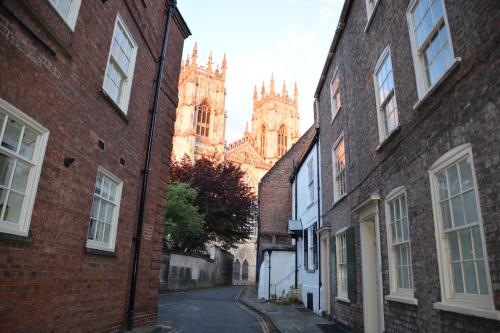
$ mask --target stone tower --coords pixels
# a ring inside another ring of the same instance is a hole
[[[273,75],[271,75],[269,89],[267,92],[263,81],[259,98],[257,91],[257,87],[254,88],[253,101],[252,130],[253,139],[261,155],[265,161],[274,163],[290,149],[290,147],[300,138],[299,127],[298,98],[298,88],[295,82],[293,98],[289,94],[285,82],[283,82],[281,93],[275,92],[275,85]]]
[[[225,143],[225,125],[227,116],[225,109],[225,85],[227,66],[226,55],[224,54],[221,67],[213,68],[212,54],[210,53],[206,66],[197,65],[198,55],[197,44],[195,44],[192,54],[182,61],[179,83],[179,102],[176,113],[175,131],[173,142],[173,156],[176,160],[180,160],[186,155],[193,160],[202,157],[219,159],[223,158]]]

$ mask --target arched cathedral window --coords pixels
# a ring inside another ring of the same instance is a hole
[[[208,102],[205,98],[200,105],[198,107],[197,119],[196,134],[202,136],[208,137],[209,135],[210,118],[211,112],[210,107]]]
[[[248,281],[248,270],[249,266],[247,260],[245,259],[242,266],[242,280],[246,281],[247,279]]]
[[[287,146],[287,140],[286,129],[284,124],[282,124],[279,129],[278,134],[278,155],[279,157],[283,156],[286,152]]]
[[[260,149],[263,154],[264,154],[265,150],[266,141],[265,139],[265,135],[266,131],[265,126],[262,126],[260,136]]]
[[[240,263],[238,259],[233,263],[233,280],[240,280]]]

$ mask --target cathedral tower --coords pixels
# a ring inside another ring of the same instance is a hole
[[[224,55],[221,67],[217,66],[214,71],[211,51],[206,66],[198,65],[198,55],[197,44],[195,44],[192,54],[182,61],[179,83],[179,102],[176,113],[175,131],[173,141],[173,155],[176,160],[181,160],[186,154],[193,160],[201,157],[216,158],[223,158],[225,142],[225,125],[227,116],[225,110],[225,85],[227,66],[226,55]]]
[[[265,161],[270,161],[274,164],[280,157],[284,155],[299,138],[298,88],[295,82],[293,98],[289,95],[285,82],[283,82],[281,93],[275,92],[275,84],[273,75],[272,74],[268,90],[267,92],[263,81],[261,89],[260,98],[257,93],[257,87],[254,88],[253,101],[252,130],[253,139],[260,153]]]

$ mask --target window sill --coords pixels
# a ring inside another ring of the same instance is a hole
[[[338,296],[334,298],[336,299],[334,300],[338,300],[337,301],[350,304],[351,302],[348,298],[340,296]]]
[[[340,106],[333,115],[330,122],[332,125],[334,121],[337,116],[341,110],[342,108],[342,106]]]
[[[453,62],[441,77],[433,86],[429,88],[425,94],[414,104],[413,109],[413,110],[417,110],[437,89],[450,75],[458,66],[461,63],[462,59],[458,57],[456,57]]]
[[[26,244],[30,244],[34,242],[32,236],[31,231],[26,235],[17,234],[11,233],[8,231],[0,231],[0,241],[7,241]]]
[[[390,294],[385,296],[385,300],[390,301],[403,303],[413,305],[418,305],[418,300],[415,298],[411,296],[394,294]]]
[[[377,1],[374,6],[371,12],[366,25],[364,29],[364,32],[367,33],[372,22],[374,17],[375,12],[376,12],[379,5],[381,1],[379,0],[377,0]]]
[[[382,150],[392,139],[398,135],[401,130],[401,126],[399,124],[377,147],[376,146],[376,151],[378,152]]]
[[[334,201],[332,204],[331,208],[334,208],[336,206],[347,197],[347,193],[339,197],[339,199]]]
[[[120,107],[106,92],[103,88],[98,89],[105,99],[115,111],[124,121],[128,123],[128,117],[127,115]]]
[[[88,245],[85,247],[85,251],[87,254],[91,254],[98,255],[112,257],[116,257],[116,252],[111,250],[106,250],[90,247],[90,245]]]
[[[454,304],[441,302],[437,302],[433,304],[433,308],[439,310],[458,313],[466,315],[474,316],[484,318],[500,321],[500,311],[495,310],[483,309],[471,306],[468,306],[464,304]]]

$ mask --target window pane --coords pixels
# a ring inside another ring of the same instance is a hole
[[[467,293],[477,294],[477,285],[475,269],[473,261],[466,261],[468,262],[464,262],[464,273],[466,288]]]
[[[106,212],[107,210],[107,205],[109,204],[101,200],[100,208],[99,212],[99,216],[98,217],[99,221],[104,221],[105,219]]]
[[[11,191],[9,194],[8,200],[5,212],[5,216],[4,219],[11,222],[16,222],[16,224],[19,220],[20,215],[23,202],[24,196]]]
[[[452,228],[451,214],[450,211],[449,202],[447,201],[445,201],[440,204],[441,208],[441,215],[443,222],[443,227],[445,230],[451,228]]]
[[[114,206],[110,204],[107,204],[107,208],[106,217],[105,221],[108,223],[112,223],[113,214]]]
[[[458,196],[451,199],[451,203],[453,220],[453,226],[456,227],[461,226],[465,224],[464,214],[463,213],[462,200],[461,196]]]
[[[94,239],[95,229],[96,231],[96,226],[97,222],[95,220],[91,219],[88,233],[88,239],[92,240]]]
[[[443,171],[442,173],[438,174],[437,178],[438,180],[438,185],[439,199],[442,200],[448,198],[448,188],[447,184],[446,175]]]
[[[478,274],[478,283],[479,281],[480,294],[485,295],[489,293],[488,291],[486,274],[484,262],[485,261],[481,260],[476,262]]]
[[[460,256],[458,240],[458,232],[455,231],[448,234],[449,245],[450,249],[450,257],[452,261],[456,261],[460,260]]]
[[[408,222],[406,218],[403,218],[402,223],[402,240],[407,241],[409,240],[409,233]]]
[[[1,215],[1,211],[5,205],[6,198],[8,191],[0,188],[0,213]],[[4,220],[3,216],[2,219],[3,220]]]
[[[91,217],[96,218],[98,217],[98,213],[99,209],[100,201],[98,198],[94,198],[93,201],[91,212]]]
[[[474,223],[478,221],[478,215],[476,203],[475,193],[473,190],[463,194],[464,207],[465,211],[465,216],[467,223]]]
[[[465,229],[461,230],[460,229],[459,233],[461,249],[462,260],[473,259],[472,249],[471,234],[470,235],[471,230],[468,228]]]
[[[479,226],[474,226],[476,227],[472,227],[473,238],[474,246],[474,251],[475,257],[476,259],[480,259],[483,258],[482,243],[482,241],[480,235],[480,231]]]
[[[18,160],[16,164],[16,166],[12,183],[12,188],[20,192],[25,192],[29,176],[29,174],[31,167],[27,164]]]
[[[104,198],[108,199],[109,195],[110,185],[110,180],[105,177],[104,176],[102,188],[102,192],[101,194]]]
[[[459,162],[460,178],[461,179],[462,191],[464,191],[468,189],[473,187],[472,171],[471,168],[470,161],[468,158]]]
[[[27,128],[26,127],[23,137],[19,154],[24,157],[31,160],[33,157],[34,150],[36,144],[37,136],[34,132]]]
[[[461,263],[453,263],[452,265],[452,269],[453,287],[455,292],[458,293],[463,293],[464,291]]]
[[[95,193],[99,195],[101,194],[101,190],[103,178],[102,174],[99,173],[97,177],[95,192]]]
[[[441,1],[439,0],[434,0],[432,4],[431,9],[434,20],[434,22],[437,22],[442,15]]]
[[[0,185],[7,187],[9,186],[9,184],[13,169],[14,165],[14,160],[2,154],[0,154]]]
[[[110,192],[109,199],[111,201],[115,201],[116,185],[114,182],[111,182]]]
[[[22,125],[14,119],[10,117],[7,121],[7,125],[6,126],[5,131],[2,142],[2,146],[6,147],[6,148],[16,152],[18,146],[22,128]]]
[[[104,231],[103,240],[104,243],[108,243],[109,242],[110,228],[111,228],[109,224],[108,226],[107,223],[104,227]]]
[[[447,169],[448,180],[449,184],[450,195],[454,195],[460,192],[460,185],[458,175],[458,170],[456,165],[453,165],[453,166]]]
[[[97,228],[95,240],[99,242],[102,242],[103,236],[104,230],[103,232],[104,223],[100,222],[97,223]]]

